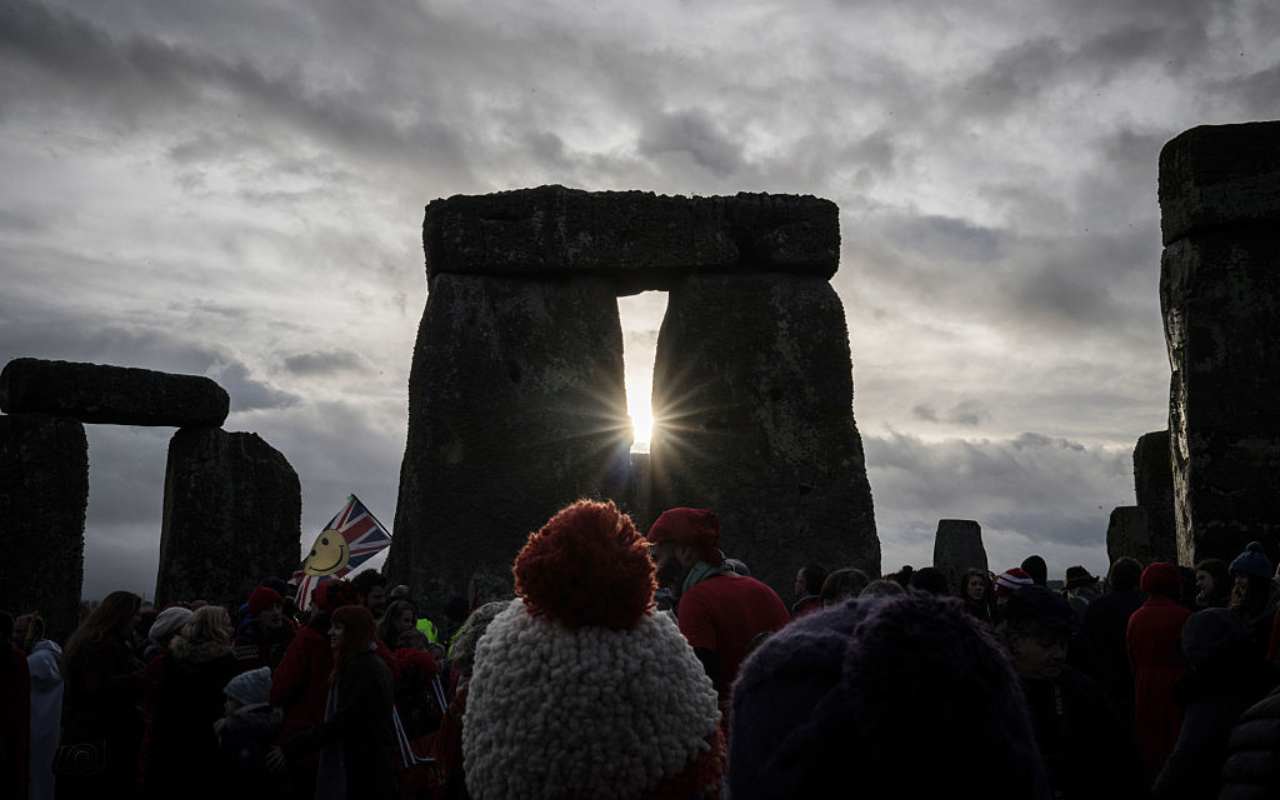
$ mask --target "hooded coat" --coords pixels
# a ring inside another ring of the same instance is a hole
[[[27,659],[31,684],[30,716],[31,720],[31,773],[30,800],[53,800],[55,787],[52,765],[59,741],[64,687],[61,666],[61,649],[55,642],[46,639],[36,643]]]
[[[1135,732],[1147,777],[1152,780],[1159,773],[1177,741],[1182,721],[1182,710],[1175,700],[1175,688],[1186,671],[1186,663],[1181,650],[1181,631],[1191,612],[1175,600],[1181,589],[1181,578],[1172,564],[1157,563],[1147,567],[1142,576],[1142,589],[1150,596],[1130,618],[1127,631],[1127,646],[1134,677]]]

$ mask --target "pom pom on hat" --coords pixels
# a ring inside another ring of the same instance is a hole
[[[260,586],[251,593],[249,600],[248,605],[249,613],[255,616],[276,604],[282,603],[282,597],[279,592],[265,586]]]
[[[647,535],[648,540],[654,544],[669,542],[694,547],[703,561],[714,564],[720,563],[722,559],[719,549],[720,528],[718,518],[714,512],[708,509],[677,507],[665,511],[655,520]]]
[[[655,569],[646,540],[639,534],[631,520],[611,502],[580,500],[556,513],[540,531],[532,534],[514,562],[515,589],[532,615],[553,619],[569,627],[600,626],[616,630],[631,628],[653,607],[656,588]]]
[[[1244,552],[1239,555],[1230,565],[1230,572],[1232,576],[1242,575],[1247,576],[1254,576],[1270,580],[1273,576],[1273,567],[1266,555],[1264,547],[1260,542],[1255,541],[1249,543]]]

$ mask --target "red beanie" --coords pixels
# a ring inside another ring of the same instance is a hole
[[[1148,566],[1141,575],[1140,587],[1142,591],[1148,594],[1162,595],[1176,599],[1181,595],[1182,583],[1178,569],[1174,564],[1166,562],[1155,562]]]
[[[282,598],[280,594],[269,587],[261,586],[254,590],[249,599],[248,604],[250,614],[255,616],[274,605],[282,603]]]
[[[662,513],[650,528],[647,538],[652,544],[660,544],[666,542],[690,546],[697,550],[701,559],[709,563],[718,564],[723,559],[719,549],[720,532],[718,519],[714,512],[708,509],[700,509],[679,507],[670,509]]]

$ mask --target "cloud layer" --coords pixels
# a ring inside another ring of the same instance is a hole
[[[834,281],[847,307],[855,362],[856,410],[866,445],[887,564],[927,562],[937,517],[978,518],[1001,565],[1040,548],[1058,572],[1070,562],[1102,569],[1106,511],[1133,498],[1126,455],[1140,434],[1163,427],[1168,377],[1156,296],[1159,244],[1154,172],[1160,144],[1188,126],[1276,116],[1280,11],[1266,0],[1166,0],[1002,3],[734,2],[600,4],[438,1],[176,4],[159,0],[81,4],[0,0],[0,361],[27,355],[129,364],[216,376],[234,395],[229,429],[256,430],[288,456],[303,478],[305,532],[315,531],[354,488],[384,520],[392,517],[406,420],[405,382],[426,289],[418,234],[423,204],[436,197],[555,182],[590,189],[639,188],[671,193],[804,192],[833,198],[842,208],[843,264]],[[86,587],[90,594],[121,585],[149,591],[154,578],[165,436],[95,428]],[[650,348],[662,304],[645,300],[628,320],[628,351]]]

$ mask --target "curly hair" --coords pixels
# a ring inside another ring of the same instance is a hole
[[[531,534],[512,566],[517,593],[534,616],[544,615],[571,628],[600,626],[616,630],[632,628],[654,605],[656,571],[647,540],[637,531],[630,517],[622,513],[613,502],[580,500],[559,511],[538,532]]]

